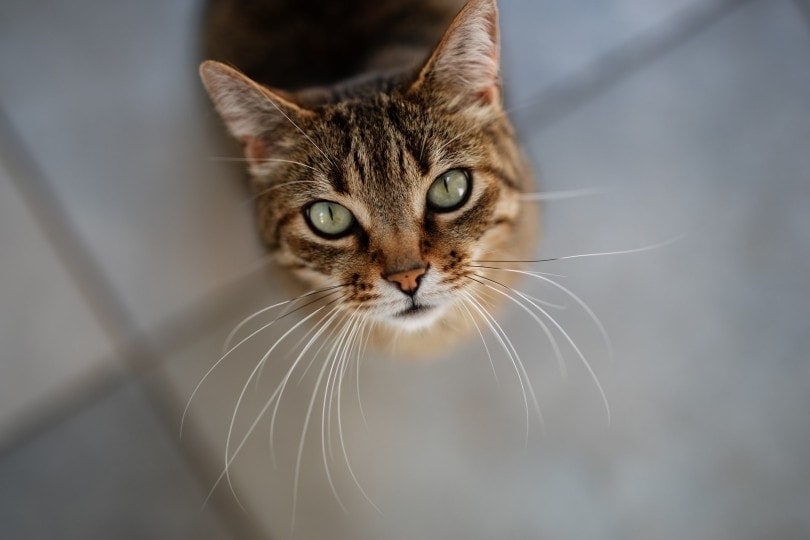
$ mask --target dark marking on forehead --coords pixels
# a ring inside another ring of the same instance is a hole
[[[361,152],[361,145],[359,141],[353,140],[352,141],[350,153],[351,161],[361,181],[364,182],[368,176],[368,171],[366,167],[366,163],[364,157]]]
[[[400,109],[402,107],[394,102],[389,102],[386,108],[386,112],[392,126],[400,135],[404,147],[418,166],[422,175],[425,176],[429,173],[431,167],[431,163],[424,154],[424,149],[422,145],[424,138],[428,136],[426,132],[428,128],[426,117],[416,118],[411,118],[406,121],[406,113]]]
[[[329,177],[330,184],[337,193],[344,194],[348,194],[348,184],[346,176],[347,173],[345,165],[346,159],[350,156],[352,149],[352,134],[350,113],[339,109],[334,109],[327,119],[328,122],[334,131],[334,137],[337,138],[337,145],[329,145],[334,147],[341,154],[333,157],[335,162],[340,163],[345,163],[343,167],[336,165],[330,167],[331,173]]]
[[[402,145],[398,145],[397,149],[398,163],[398,167],[400,171],[404,171],[406,169],[405,158],[405,152]]]
[[[329,181],[331,185],[335,192],[345,195],[348,194],[348,189],[344,170],[337,168],[333,168],[333,173],[329,175]]]

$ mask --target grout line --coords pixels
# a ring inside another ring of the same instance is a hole
[[[170,425],[171,411],[177,410],[177,397],[166,387],[168,383],[159,384],[155,379],[141,376],[151,367],[158,364],[160,357],[155,348],[141,331],[93,255],[80,236],[45,174],[14,127],[3,106],[0,103],[0,157],[8,169],[11,184],[19,192],[66,271],[97,321],[117,352],[124,360],[125,373],[120,381],[103,379],[96,387],[87,390],[89,395],[81,396],[66,407],[54,407],[53,413],[43,415],[43,425],[27,430],[21,430],[22,439],[5,444],[2,452],[7,453],[55,423],[78,411],[82,405],[119,387],[130,376],[133,381],[141,386],[158,421],[170,434],[174,434],[176,426]],[[220,497],[214,497],[211,504],[214,513],[219,514],[224,524],[241,538],[261,538],[257,523],[237,506],[236,501]],[[181,444],[177,437],[169,437],[189,465],[199,487],[206,492],[214,477],[210,464],[216,461],[203,450],[203,445]],[[189,423],[187,434],[190,441],[203,440],[193,423]]]
[[[577,73],[551,85],[523,103],[508,108],[508,113],[519,112],[519,114],[512,114],[524,135],[546,127],[570,115],[607,89],[638,72],[751,0],[717,0],[710,2],[694,2],[698,6],[685,8],[664,22],[602,55]]]
[[[793,0],[793,2],[801,13],[803,19],[809,30],[810,30],[810,0]]]

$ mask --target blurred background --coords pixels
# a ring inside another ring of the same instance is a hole
[[[644,253],[576,259],[536,265],[586,301],[606,326],[615,350],[613,360],[594,322],[574,300],[537,280],[523,280],[520,289],[566,307],[552,311],[590,362],[610,402],[612,418],[609,423],[597,386],[573,350],[557,333],[568,373],[564,377],[546,337],[520,308],[512,306],[499,318],[524,362],[544,417],[526,416],[520,385],[509,359],[490,337],[493,368],[478,337],[434,362],[410,362],[369,351],[358,374],[348,373],[341,402],[344,455],[334,416],[324,443],[318,401],[303,444],[296,498],[295,471],[300,440],[317,370],[288,386],[278,412],[271,455],[269,415],[263,415],[230,466],[233,492],[221,481],[229,423],[243,383],[282,329],[252,341],[213,370],[191,402],[181,439],[180,417],[195,387],[218,358],[228,332],[248,314],[288,297],[290,285],[267,264],[255,233],[241,165],[220,158],[236,156],[196,79],[200,2],[193,0],[131,2],[4,0],[0,15],[0,537],[19,539],[421,538],[810,539],[810,2],[806,0],[501,0],[506,103],[538,170],[538,191],[599,190],[595,195],[546,201],[539,258],[629,249],[684,235],[677,243]],[[240,407],[230,449],[240,442],[292,360],[279,351]]]

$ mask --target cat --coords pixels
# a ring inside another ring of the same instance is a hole
[[[536,245],[539,227],[536,205],[523,203],[521,196],[531,190],[534,178],[503,106],[499,69],[498,11],[495,0],[355,0],[351,2],[215,0],[207,7],[206,57],[200,68],[203,84],[230,134],[240,142],[247,162],[260,235],[277,262],[314,289],[299,297],[324,307],[325,326],[368,321],[373,343],[380,347],[396,342],[398,351],[413,355],[441,352],[486,323],[493,331],[491,310],[510,296],[508,287],[518,273],[485,267],[508,261],[517,270]]]

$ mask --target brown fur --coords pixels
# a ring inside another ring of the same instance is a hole
[[[253,2],[214,1],[209,12],[209,52],[241,68],[262,84],[218,62],[205,62],[200,70],[206,87],[229,129],[244,145],[256,196],[260,232],[279,262],[316,287],[344,285],[343,308],[378,321],[375,340],[380,344],[397,342],[401,351],[431,350],[469,332],[469,314],[459,307],[464,292],[474,293],[483,288],[473,280],[475,260],[524,260],[535,240],[536,216],[517,197],[531,186],[530,174],[500,100],[497,15],[494,0],[471,0],[451,23],[449,14],[459,2],[359,1],[329,12],[319,0],[295,11],[271,1],[260,15]],[[451,169],[465,169],[473,180],[470,198],[460,209],[447,213],[434,212],[425,204],[427,191],[436,177]],[[352,211],[358,226],[350,234],[339,239],[322,238],[307,223],[303,209],[316,200],[332,201]],[[427,269],[413,300],[397,288],[386,276],[416,268]],[[398,313],[415,304],[431,306],[440,316],[401,323]],[[270,90],[268,82],[286,88]],[[398,69],[388,61],[402,61]],[[236,31],[245,22],[248,30]],[[449,28],[442,36],[439,26]]]

